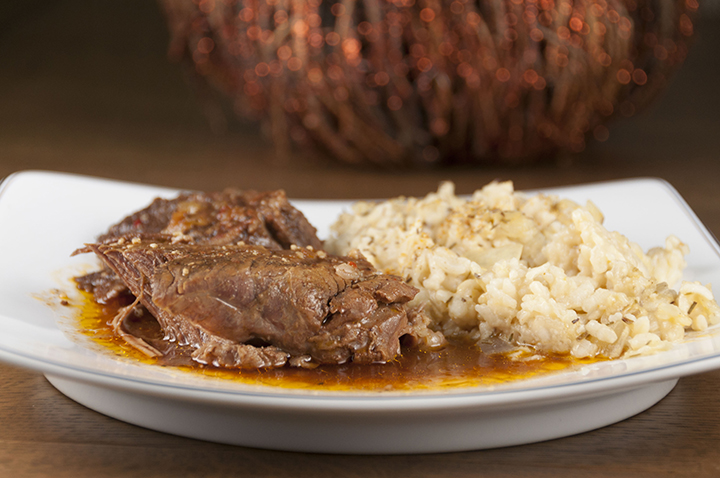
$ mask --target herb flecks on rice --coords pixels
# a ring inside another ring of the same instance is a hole
[[[603,215],[590,201],[584,206],[550,195],[527,195],[513,191],[512,182],[492,182],[466,199],[455,196],[453,183],[445,183],[424,198],[398,198],[378,203],[358,202],[334,224],[326,248],[341,255],[358,248],[377,268],[400,276],[421,290],[414,302],[424,303],[433,328],[452,338],[468,338],[480,343],[496,336],[518,345],[529,345],[548,352],[569,353],[578,358],[600,355],[612,358],[651,354],[682,340],[689,330],[702,330],[720,321],[720,310],[708,285],[681,281],[688,247],[673,235],[665,239],[665,245],[646,252],[619,233],[609,231],[602,225]]]

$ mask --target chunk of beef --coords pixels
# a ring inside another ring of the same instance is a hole
[[[240,242],[259,245],[272,249],[286,249],[292,245],[305,246],[321,249],[323,243],[317,238],[315,229],[300,212],[289,203],[284,191],[257,192],[227,189],[221,192],[201,193],[183,193],[173,199],[157,198],[147,207],[126,217],[98,238],[98,242],[112,242],[122,237],[170,237],[174,240],[199,244],[227,245]],[[113,298],[129,294],[123,282],[109,270],[105,270],[76,278],[80,288],[93,294],[97,302],[104,303]],[[88,252],[86,248],[76,252]]]
[[[226,367],[269,367],[282,365],[287,360],[297,366],[311,360],[316,363],[376,363],[389,361],[400,352],[400,337],[408,331],[408,316],[404,306],[418,291],[394,276],[381,275],[361,256],[337,257],[309,248],[275,250],[253,245],[233,245],[221,246],[189,244],[122,238],[113,243],[97,244],[89,246],[127,285],[131,291],[157,319],[167,339],[192,346],[195,360]]]
[[[191,196],[187,193],[183,193],[173,199],[155,198],[149,206],[126,217],[118,223],[110,227],[107,232],[98,237],[98,242],[109,242],[126,235],[147,234],[157,234],[162,232],[170,221],[173,214],[179,205],[187,200]]]
[[[108,242],[127,235],[166,234],[200,243],[221,245],[241,242],[260,245],[274,249],[288,248],[292,245],[309,246],[320,249],[323,245],[316,235],[316,230],[299,211],[290,204],[283,190],[262,192],[227,189],[221,192],[199,193],[184,193],[173,199],[157,198],[146,208],[127,217],[98,238],[98,242]]]
[[[107,304],[114,300],[124,301],[128,301],[132,302],[132,297],[124,282],[111,270],[107,268],[102,268],[104,269],[74,278],[80,289],[94,294],[95,301],[101,304]]]

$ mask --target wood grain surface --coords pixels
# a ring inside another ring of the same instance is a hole
[[[71,172],[182,188],[211,190],[229,186],[260,189],[283,188],[294,198],[352,198],[426,194],[444,179],[454,180],[460,193],[467,193],[493,179],[512,179],[518,188],[536,188],[642,176],[662,177],[675,186],[714,234],[720,236],[720,96],[717,79],[720,74],[720,20],[707,15],[697,24],[697,40],[685,65],[659,100],[642,115],[613,123],[609,141],[591,144],[582,154],[557,156],[551,163],[523,168],[498,167],[411,171],[357,169],[331,163],[301,152],[290,158],[277,158],[258,126],[230,118],[224,121],[216,114],[227,107],[197,100],[179,67],[166,61],[167,34],[159,8],[151,1],[131,0],[120,2],[81,0],[13,0],[0,3],[0,177],[19,170],[40,169]],[[601,477],[720,476],[720,371],[681,379],[669,396],[648,411],[617,424],[585,434],[541,443],[495,450],[418,456],[340,456],[287,453],[220,445],[172,436],[125,424],[82,407],[61,395],[38,373],[0,364],[0,477],[205,476],[326,477],[413,476],[434,477],[545,477],[566,476]]]

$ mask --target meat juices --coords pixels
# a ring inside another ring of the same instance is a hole
[[[120,311],[113,324],[115,332],[131,345],[149,355],[163,356],[162,343],[150,342],[132,333],[126,322],[140,302],[156,318],[164,335],[163,341],[188,347],[192,358],[198,362],[228,368],[256,368],[347,363],[385,363],[400,353],[400,337],[421,327],[414,310],[410,323],[405,305],[418,291],[396,277],[379,273],[360,254],[350,257],[331,256],[322,251],[314,230],[301,213],[288,204],[283,193],[226,192],[222,193],[181,195],[176,200],[156,200],[146,209],[130,216],[101,236],[101,242],[88,245],[82,252],[94,251],[108,268],[78,279],[80,286],[92,290],[99,302],[126,288],[137,298],[134,303]]]

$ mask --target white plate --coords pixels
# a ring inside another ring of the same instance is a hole
[[[482,387],[442,392],[392,392],[350,393],[294,390],[245,385],[123,360],[98,351],[72,332],[70,309],[49,306],[47,291],[68,286],[69,272],[87,270],[92,262],[88,256],[69,257],[70,252],[133,210],[143,207],[158,195],[170,196],[175,190],[48,172],[21,172],[8,177],[0,188],[0,359],[43,372],[55,387],[76,401],[109,416],[155,430],[212,441],[256,447],[298,451],[341,453],[415,453],[457,451],[521,444],[571,435],[614,423],[647,409],[665,396],[680,377],[720,368],[720,328],[716,327],[655,356],[593,364],[580,369],[494,387]],[[551,191],[580,202],[592,199],[606,215],[607,228],[620,231],[645,249],[662,244],[667,235],[676,234],[691,247],[685,278],[720,285],[720,246],[673,188],[660,179],[636,179],[557,189]],[[324,236],[329,225],[348,202],[295,201]]]

